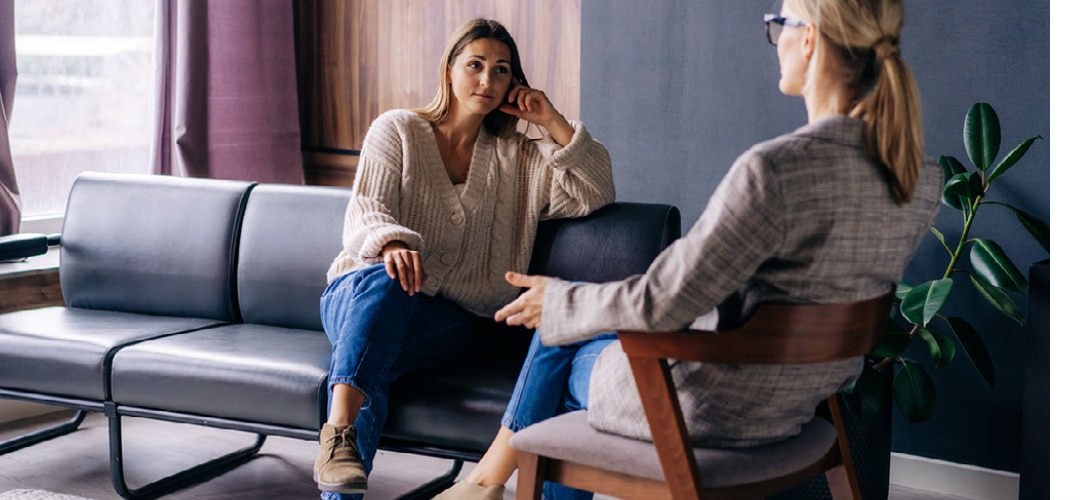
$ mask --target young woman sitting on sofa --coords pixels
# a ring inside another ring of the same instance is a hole
[[[426,109],[387,111],[373,122],[364,141],[343,231],[344,248],[328,270],[328,286],[321,299],[322,325],[333,345],[328,384],[330,393],[328,418],[320,433],[320,453],[314,465],[314,477],[325,498],[343,498],[364,493],[386,415],[388,384],[403,374],[454,358],[465,347],[477,316],[489,316],[521,291],[503,279],[505,271],[525,272],[529,261],[538,221],[551,218],[583,216],[615,200],[609,153],[580,123],[569,121],[556,110],[543,92],[528,86],[513,38],[496,20],[476,19],[462,25],[448,42],[441,60],[439,90]],[[539,126],[548,134],[542,140],[530,140],[515,129],[519,119]]]

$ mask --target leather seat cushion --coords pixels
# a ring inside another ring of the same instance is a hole
[[[384,439],[412,441],[481,454],[485,451],[497,432],[523,362],[532,333],[522,328],[508,328],[504,326],[481,325],[477,348],[453,364],[420,371],[403,377],[392,385],[389,400],[389,416],[383,434]]]
[[[309,429],[319,429],[326,402],[325,385],[331,350],[330,343],[323,332],[250,324],[234,324],[150,341],[123,349],[114,358],[112,385],[114,400],[120,405]]]
[[[145,339],[203,328],[221,322],[210,319],[168,317],[109,311],[59,307],[49,307],[2,314],[0,318],[0,386],[9,389],[98,401],[106,400],[106,370],[113,352],[119,347]]]

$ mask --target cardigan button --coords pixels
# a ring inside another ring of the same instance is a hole
[[[463,215],[462,215],[458,213],[455,213],[451,215],[450,219],[451,223],[455,225],[459,225],[463,223],[464,219]]]
[[[454,262],[454,258],[453,254],[445,253],[440,256],[440,262],[446,265],[450,265]]]

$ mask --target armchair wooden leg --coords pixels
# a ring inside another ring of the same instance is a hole
[[[837,443],[836,452],[839,456],[839,464],[826,472],[826,477],[832,497],[837,500],[861,500],[861,494],[854,466],[854,460],[851,453],[837,397],[835,395],[829,397],[827,401],[831,419],[837,434]]]
[[[860,500],[861,498],[857,489],[853,489],[847,469],[843,464],[826,471],[826,477],[831,495],[834,500]]]
[[[518,481],[516,491],[516,500],[541,500],[541,496],[543,489],[545,471],[547,460],[535,454],[519,452],[518,471]]]

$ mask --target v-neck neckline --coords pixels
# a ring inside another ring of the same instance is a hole
[[[470,211],[474,208],[479,198],[479,192],[482,188],[490,168],[494,137],[481,126],[474,144],[471,158],[463,192],[459,196],[440,153],[435,132],[435,124],[430,123],[427,136],[434,153],[428,163],[433,175],[437,180],[435,181],[443,195],[441,197],[448,208]]]

